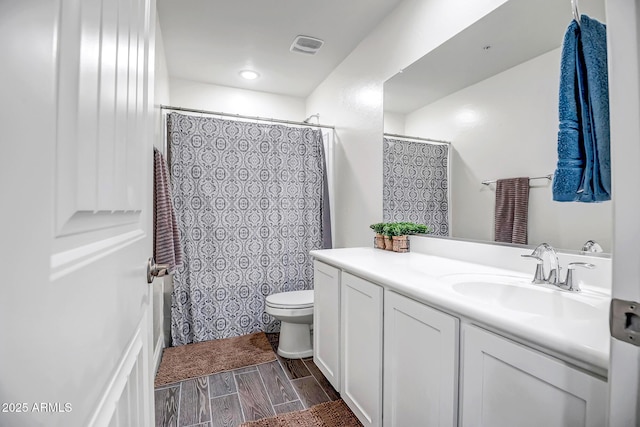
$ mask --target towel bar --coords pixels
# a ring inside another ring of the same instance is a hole
[[[529,178],[530,180],[535,179],[546,179],[550,180],[553,178],[553,174],[547,174],[549,175],[535,177],[531,177]],[[485,185],[489,185],[498,181],[496,180],[484,180],[486,181],[482,181],[481,184]]]

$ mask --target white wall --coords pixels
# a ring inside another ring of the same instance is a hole
[[[336,222],[335,233],[336,247],[372,245],[372,235],[368,225],[382,220],[382,144],[383,122],[383,82],[506,1],[504,0],[486,0],[470,2],[463,0],[404,0],[385,20],[357,46],[354,50],[314,91],[307,100],[306,107],[307,115],[319,112],[323,123],[336,125],[336,188],[334,213]]]
[[[163,38],[159,20],[156,13],[156,32],[155,55],[155,91],[154,104],[157,109],[161,105],[170,105],[171,100],[170,93],[170,79],[168,70]],[[158,138],[154,138],[157,144]]]
[[[492,241],[494,237],[494,217],[495,185],[483,186],[480,181],[523,176],[543,176],[554,172],[557,160],[558,96],[560,49],[556,49],[437,101],[406,116],[405,129],[407,134],[452,141],[452,236]],[[597,240],[608,252],[611,248],[612,226],[612,206],[610,202],[594,204],[552,202],[551,183],[546,180],[531,181],[529,204],[529,244],[536,244],[545,241],[559,248],[579,250],[587,239]]]
[[[212,111],[294,121],[302,121],[307,117],[305,107],[304,99],[295,97],[241,89],[198,82],[175,78],[170,78],[170,94],[172,106],[183,107]]]
[[[398,113],[386,112],[384,114],[384,121],[383,128],[385,133],[390,133],[395,134],[406,135],[405,131],[405,127],[406,115]]]

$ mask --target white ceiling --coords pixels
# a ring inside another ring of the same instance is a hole
[[[401,0],[166,0],[157,0],[157,6],[170,77],[299,97],[307,97]],[[322,39],[325,43],[315,56],[289,52],[289,47],[297,35],[305,35]],[[253,81],[243,80],[237,73],[244,69],[252,69],[260,73],[261,77]]]
[[[560,47],[567,27],[572,19],[572,12],[570,0],[510,0],[480,20],[440,46],[386,82],[384,88],[384,108],[386,112],[406,114],[414,111],[437,100],[551,50]],[[604,0],[580,0],[579,12],[605,22]],[[492,46],[485,50],[484,46]]]

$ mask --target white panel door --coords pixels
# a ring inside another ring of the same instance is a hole
[[[0,75],[2,143],[0,234],[3,271],[0,316],[2,327],[0,353],[0,394],[0,426],[153,426],[151,354],[150,286],[146,283],[145,261],[151,254],[151,227],[152,103],[155,0],[11,0],[0,2],[0,55],[3,59]]]
[[[613,192],[612,196],[614,221],[613,240],[613,282],[612,297],[622,300],[640,302],[640,271],[639,267],[640,249],[638,242],[640,235],[640,224],[637,213],[640,209],[640,169],[638,165],[640,161],[640,50],[640,3],[636,0],[606,0],[607,24],[611,138],[611,159]],[[609,374],[610,394],[609,427],[640,426],[640,347],[612,338]]]
[[[458,365],[458,331],[459,319],[390,291],[386,291],[384,297],[384,414],[383,418],[385,427],[409,427],[430,426],[449,427],[457,425]]]
[[[314,328],[313,332],[314,342],[314,362],[336,390],[340,392],[340,270],[336,268],[314,260]]]
[[[462,325],[462,360],[460,422],[461,426],[522,427],[601,427],[607,424],[607,383],[603,380],[572,367],[560,361],[471,325]]]
[[[349,406],[365,427],[377,427],[382,425],[382,331],[383,309],[383,288],[347,273],[343,272],[341,278],[341,396],[345,402]]]

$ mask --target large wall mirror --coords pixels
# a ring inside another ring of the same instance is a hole
[[[557,160],[558,102],[561,47],[565,31],[572,19],[571,0],[510,0],[387,81],[384,88],[385,133],[449,141],[450,198],[448,205],[450,222],[448,233],[450,237],[486,241],[494,241],[495,184],[483,185],[483,181],[517,177],[544,177],[554,172]],[[528,231],[529,246],[547,242],[560,249],[579,250],[587,240],[596,240],[608,253],[611,249],[612,229],[612,203],[561,203],[552,201],[551,180],[542,178],[530,180]],[[579,12],[606,23],[604,0],[580,0]]]

